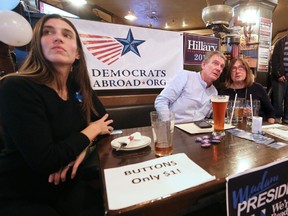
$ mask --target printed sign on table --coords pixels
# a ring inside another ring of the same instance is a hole
[[[287,170],[288,164],[288,159],[286,158],[279,161],[274,162],[264,166],[249,170],[246,172],[232,176],[227,178],[227,195],[226,193],[228,216],[281,216],[288,215],[288,174]]]
[[[215,176],[212,176],[203,169],[188,158],[186,154],[182,153],[159,158],[140,163],[114,168],[104,170],[108,203],[110,211],[123,208],[145,202],[150,201],[164,197],[169,196],[174,193],[196,186],[215,179]]]
[[[288,141],[288,126],[280,124],[268,124],[270,125],[266,125],[262,126],[263,131],[273,136],[277,137],[286,141]]]
[[[189,34],[185,33],[184,38],[184,64],[198,65],[202,63],[202,62],[205,57],[206,52],[211,51],[215,51],[219,50],[220,46],[220,40],[219,38]]]

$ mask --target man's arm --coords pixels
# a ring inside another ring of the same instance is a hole
[[[188,79],[187,80],[188,75],[186,71],[181,71],[171,80],[157,97],[154,104],[156,110],[159,111],[168,111],[171,105],[172,104],[178,99],[181,94]]]

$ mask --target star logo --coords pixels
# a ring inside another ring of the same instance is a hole
[[[139,51],[137,47],[144,42],[146,41],[144,40],[135,40],[132,33],[131,29],[129,29],[128,34],[126,39],[122,38],[115,38],[108,36],[97,35],[87,34],[80,34],[80,37],[83,44],[93,56],[94,56],[100,61],[108,65],[110,65],[120,59],[120,57],[131,51],[140,57],[141,57]]]
[[[138,46],[144,42],[146,41],[144,40],[135,40],[132,33],[131,29],[130,28],[126,39],[120,38],[114,38],[121,43],[124,47],[122,51],[122,56],[131,51],[140,57],[141,57],[139,51],[138,52],[137,46]]]

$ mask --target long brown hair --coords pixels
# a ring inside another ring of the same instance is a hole
[[[59,15],[53,14],[43,16],[36,24],[33,31],[33,35],[31,41],[31,48],[27,58],[18,71],[20,72],[12,75],[19,76],[25,76],[40,84],[44,84],[46,85],[54,81],[56,82],[58,88],[61,88],[61,84],[59,79],[56,74],[53,65],[44,57],[41,44],[41,39],[43,32],[43,27],[46,22],[50,19],[59,19],[67,23],[75,31],[76,35],[76,39],[79,56],[79,60],[75,60],[73,64],[72,70],[69,76],[73,83],[78,89],[82,95],[83,99],[82,106],[82,110],[83,114],[87,120],[87,122],[90,122],[91,116],[91,111],[97,115],[97,111],[93,105],[92,98],[93,90],[92,90],[89,77],[85,58],[80,38],[78,32],[73,24],[67,19]]]
[[[244,83],[245,81],[245,87],[251,87],[254,81],[254,76],[247,62],[242,58],[235,58],[233,59],[232,59],[228,67],[228,70],[226,78],[225,85],[228,88],[230,88],[233,82],[232,78],[231,77],[232,70],[236,62],[238,61],[242,63],[244,65],[246,73],[246,77]]]

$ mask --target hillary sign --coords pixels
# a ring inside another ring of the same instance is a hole
[[[93,89],[109,90],[110,89],[128,89],[151,88],[164,88],[167,82],[178,72],[183,69],[183,34],[180,32],[175,32],[159,30],[114,24],[70,18],[71,22],[75,25],[79,33],[84,50],[91,82]]]
[[[209,51],[215,51],[219,50],[220,44],[220,40],[219,38],[203,36],[190,34],[185,34],[184,37],[184,64],[188,64],[195,65],[201,64],[202,60],[205,58],[205,53]]]
[[[287,170],[288,164],[288,159],[283,159],[283,160],[275,162],[259,168],[245,172],[245,173],[233,177],[227,178],[227,196],[226,196],[228,208],[228,216],[235,216],[281,216],[288,215],[288,174]]]

